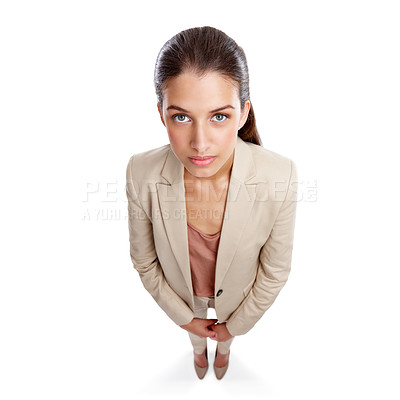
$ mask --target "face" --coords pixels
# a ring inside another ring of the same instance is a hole
[[[157,105],[163,123],[167,130],[171,147],[177,158],[181,161],[185,168],[185,175],[189,174],[195,178],[213,180],[224,179],[229,173],[233,163],[235,146],[239,129],[245,124],[250,107],[250,100],[246,101],[243,111],[241,111],[237,87],[224,76],[216,72],[210,72],[200,78],[192,73],[185,73],[169,80],[163,92],[163,106]],[[212,156],[210,160],[198,161],[192,160],[191,157],[203,157]]]

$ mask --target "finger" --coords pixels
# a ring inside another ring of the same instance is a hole
[[[209,332],[208,330],[207,336],[213,339],[217,337],[218,334],[216,334],[218,333],[211,330]]]

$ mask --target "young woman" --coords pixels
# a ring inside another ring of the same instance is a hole
[[[250,101],[248,69],[245,54],[235,41],[220,30],[207,26],[183,30],[164,44],[157,58],[154,77],[160,117],[168,133],[169,144],[134,155],[130,158],[126,172],[126,192],[128,200],[130,253],[134,267],[138,272],[145,288],[169,317],[178,325],[187,331],[194,350],[195,371],[201,380],[208,370],[207,336],[217,342],[214,369],[217,378],[221,379],[227,371],[231,344],[235,336],[246,334],[270,307],[287,281],[291,266],[297,195],[297,175],[295,163],[290,159],[263,147],[256,128],[254,112]],[[218,319],[207,319],[208,307],[214,308]]]

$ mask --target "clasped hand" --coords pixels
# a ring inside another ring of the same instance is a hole
[[[185,325],[181,325],[182,328],[196,335],[203,337],[208,337],[219,342],[228,340],[233,337],[229,332],[226,327],[226,323],[217,323],[219,319],[212,319],[194,318],[190,323]]]

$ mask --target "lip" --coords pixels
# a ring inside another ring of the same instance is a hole
[[[199,160],[204,160],[210,158],[214,158],[215,156],[208,155],[206,156],[193,156],[188,158]]]
[[[194,156],[196,157],[189,157],[189,158],[192,163],[193,164],[200,167],[208,166],[209,165],[215,160],[216,156],[206,156],[200,157]]]

